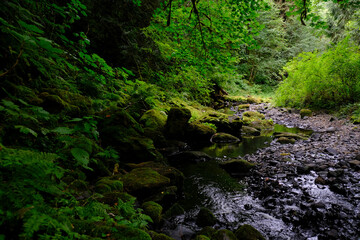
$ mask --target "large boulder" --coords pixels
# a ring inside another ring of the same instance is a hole
[[[240,137],[241,129],[243,122],[239,117],[213,111],[207,114],[199,119],[198,122],[212,124],[216,126],[218,132],[222,132],[234,134],[239,137]]]
[[[191,117],[191,113],[189,109],[185,108],[174,107],[172,108],[171,108],[168,114],[168,117],[165,126],[165,134],[168,138],[173,139],[183,139],[186,135],[186,130],[188,126],[188,122]]]
[[[249,126],[243,126],[242,129],[242,134],[248,136],[260,136],[261,132],[257,129]]]
[[[211,142],[216,143],[232,143],[239,142],[242,141],[238,138],[230,134],[226,133],[215,133],[211,138]]]
[[[167,118],[167,116],[165,112],[154,109],[152,109],[147,111],[142,115],[142,116],[139,121],[142,125],[143,123],[144,128],[148,128],[162,132],[164,129],[166,124]]]
[[[187,135],[186,137],[187,141],[193,144],[199,145],[200,144],[206,144],[210,143],[210,140],[212,136],[216,133],[216,130],[213,128],[204,124],[198,123],[191,123],[188,128],[187,131]]]
[[[147,201],[149,202],[144,202],[141,207],[144,211],[145,214],[149,216],[153,221],[154,224],[157,225],[160,223],[161,219],[162,210],[163,210],[162,206],[157,203],[152,201]]]
[[[185,151],[177,153],[176,153],[172,155],[168,156],[168,161],[172,164],[180,164],[192,162],[201,162],[206,161],[212,159],[210,156],[203,152],[199,151]]]
[[[162,159],[161,154],[156,149],[152,139],[144,137],[144,131],[140,124],[127,112],[123,109],[119,108],[111,108],[100,113],[100,118],[98,126],[101,140],[103,146],[111,146],[118,151],[122,159],[126,161],[137,162]]]
[[[248,174],[251,169],[255,167],[255,164],[242,159],[230,159],[232,160],[228,160],[219,164],[219,166],[228,172],[232,174],[239,174],[244,175]]]
[[[246,224],[241,226],[235,231],[235,234],[238,239],[245,240],[265,240],[265,239],[260,232],[250,225]]]
[[[244,125],[254,128],[260,131],[263,130],[272,129],[274,124],[272,120],[267,120],[264,115],[258,112],[254,111],[248,111],[243,113],[243,121]]]
[[[141,199],[153,194],[160,192],[168,186],[170,185],[170,179],[162,175],[155,171],[150,168],[145,167],[143,168],[135,168],[129,173],[121,177],[124,185],[124,189],[131,194]]]
[[[212,226],[216,224],[217,220],[213,213],[208,209],[206,208],[201,208],[197,216],[196,223],[198,226],[203,227],[208,226]]]
[[[238,239],[232,231],[226,229],[222,229],[217,231],[212,235],[211,239],[214,240],[238,240]]]

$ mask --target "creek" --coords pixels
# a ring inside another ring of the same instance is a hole
[[[258,137],[244,137],[240,143],[232,144],[214,144],[200,150],[212,156],[212,160],[191,163],[179,167],[186,177],[184,191],[184,199],[179,203],[185,208],[185,213],[172,218],[164,224],[163,231],[177,240],[191,239],[194,234],[202,229],[196,225],[196,218],[200,208],[204,206],[213,212],[218,221],[213,227],[217,229],[223,229],[236,230],[241,224],[249,224],[256,228],[268,239],[305,239],[309,240],[332,239],[360,239],[360,209],[359,204],[360,188],[359,184],[360,172],[342,166],[334,153],[314,149],[315,153],[309,152],[309,154],[317,155],[313,159],[307,158],[305,152],[301,158],[292,150],[293,146],[302,146],[310,143],[314,145],[318,140],[316,135],[308,140],[301,140],[293,145],[289,144],[281,145],[274,140],[273,133],[280,132],[301,133],[310,135],[312,131],[298,128],[289,128],[283,125],[276,124],[274,130]],[[219,163],[233,158],[243,158],[257,163],[256,170],[249,176],[232,176],[218,165]],[[317,184],[316,180],[320,177],[334,181],[332,184]],[[328,174],[339,171],[343,168],[346,174],[341,174],[333,179]],[[340,185],[345,188],[345,192],[335,187]],[[322,169],[317,169],[316,164],[323,165]],[[325,163],[319,160],[326,159],[332,160]],[[299,147],[303,152],[307,149]],[[298,159],[308,159],[302,162]],[[311,167],[306,166],[316,163]]]

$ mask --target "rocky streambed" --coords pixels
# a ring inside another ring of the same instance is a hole
[[[186,177],[184,186],[185,198],[180,202],[185,209],[185,213],[169,219],[162,227],[164,232],[176,239],[191,239],[195,232],[199,232],[201,228],[196,220],[201,207],[206,207],[212,211],[217,219],[214,223],[214,228],[235,230],[239,225],[250,224],[260,231],[268,239],[359,239],[360,233],[360,155],[359,151],[360,129],[345,120],[340,120],[326,114],[318,114],[308,117],[301,118],[299,112],[285,109],[271,108],[266,104],[250,105],[250,110],[263,113],[267,119],[271,119],[284,131],[295,133],[303,133],[309,137],[299,137],[292,143],[281,144],[279,136],[274,136],[274,131],[266,133],[265,136],[257,136],[243,139],[242,143],[222,144],[217,144],[201,150],[216,158],[210,159],[202,158],[179,167]],[[241,158],[255,165],[249,173],[244,174],[233,172],[232,176],[219,165],[231,158]],[[242,111],[237,111],[236,115],[243,118]]]

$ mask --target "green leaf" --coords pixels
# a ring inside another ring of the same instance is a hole
[[[29,128],[22,125],[17,125],[16,124],[15,129],[20,129],[18,130],[22,133],[29,134],[29,133],[36,137],[39,135],[33,130]]]
[[[31,24],[28,24],[21,20],[18,21],[18,22],[20,26],[21,26],[27,30],[27,31],[31,31],[36,33],[43,34],[44,32],[44,31],[40,29],[36,26]]]
[[[86,167],[88,167],[87,166],[89,162],[89,157],[90,157],[88,152],[81,148],[72,148],[71,151],[71,153],[73,156],[81,166]]]
[[[52,132],[61,134],[66,135],[72,134],[74,131],[74,130],[67,127],[58,127],[50,131]]]

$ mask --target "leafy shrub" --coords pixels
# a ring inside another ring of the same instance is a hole
[[[360,52],[357,47],[353,45],[347,38],[340,43],[322,54],[315,52],[311,53],[309,52],[301,54],[286,65],[284,69],[290,75],[280,85],[276,92],[275,103],[280,106],[301,107],[328,108],[333,108],[343,104],[355,102],[360,100]]]

